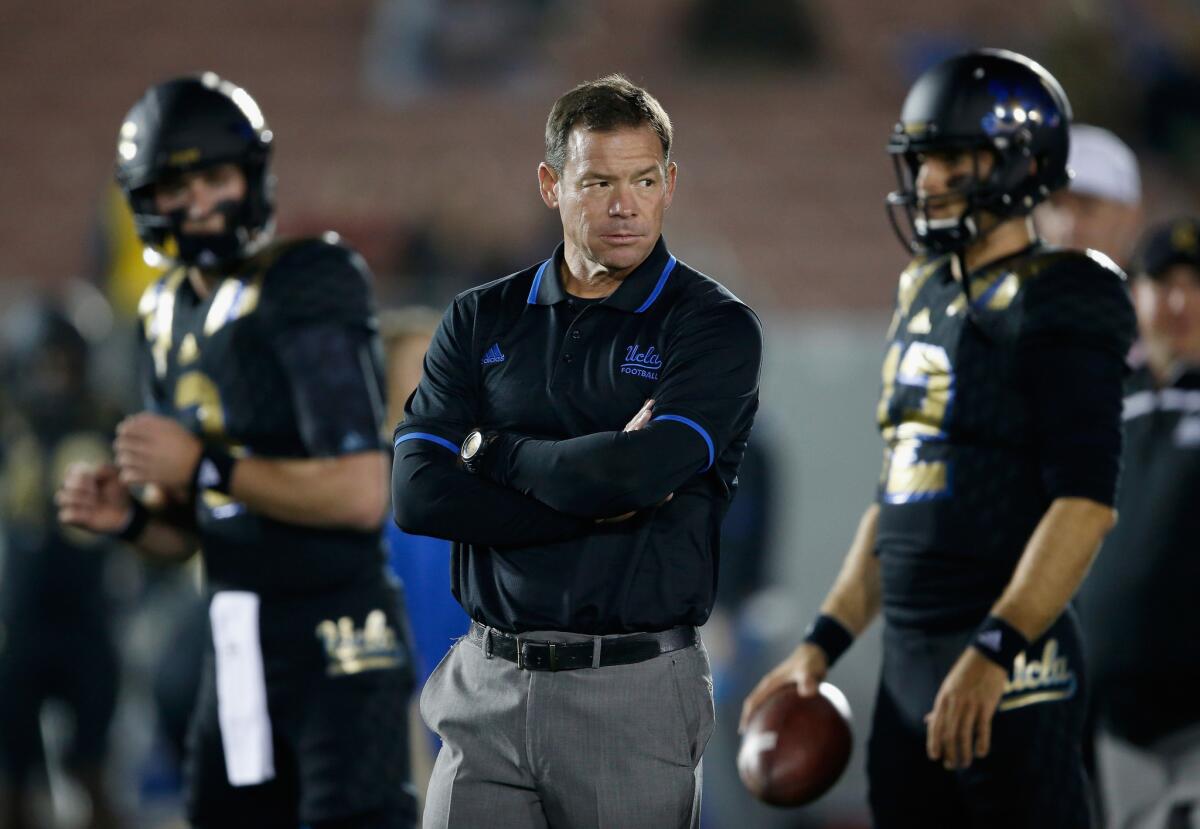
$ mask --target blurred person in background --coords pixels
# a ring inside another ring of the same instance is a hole
[[[1153,226],[1140,244],[1133,263],[1133,293],[1141,338],[1131,357],[1135,369],[1128,381],[1124,406],[1125,436],[1121,493],[1117,503],[1120,519],[1082,587],[1080,608],[1094,684],[1094,705],[1099,719],[1098,754],[1101,787],[1109,825],[1126,829],[1173,829],[1195,825],[1200,816],[1200,710],[1196,690],[1200,685],[1200,615],[1194,596],[1200,580],[1200,343],[1200,219],[1188,217]]]
[[[314,829],[396,829],[415,825],[415,802],[408,781],[408,702],[412,679],[402,602],[385,570],[380,530],[387,505],[387,455],[380,440],[384,407],[382,364],[368,270],[359,256],[331,236],[279,242],[272,237],[273,187],[268,170],[272,137],[257,105],[246,91],[209,73],[153,86],[131,109],[119,131],[117,173],[144,241],[174,259],[177,266],[146,290],[139,309],[144,337],[142,376],[146,410],[121,422],[115,443],[116,465],[74,465],[58,495],[61,522],[126,539],[150,556],[184,561],[199,547],[206,567],[212,640],[188,739],[188,817],[196,827],[289,827],[304,822]]]
[[[65,770],[87,794],[90,828],[118,826],[106,785],[109,732],[117,698],[119,667],[112,629],[115,604],[106,584],[106,569],[118,543],[57,525],[53,497],[70,463],[107,461],[118,411],[88,388],[90,344],[63,309],[47,298],[13,308],[4,318],[0,347],[5,393],[0,410],[0,525],[4,531],[0,570],[0,826],[12,829],[47,825],[47,783]],[[51,757],[44,731],[46,708],[51,701],[64,705],[71,724],[64,757]],[[64,768],[49,768],[58,761]]]
[[[1071,126],[1068,167],[1072,174],[1068,188],[1057,191],[1035,210],[1036,226],[1043,239],[1050,244],[1080,250],[1093,249],[1101,252],[1122,265],[1127,264],[1141,226],[1141,180],[1137,158],[1131,149],[1110,131],[1095,126],[1076,124]]]
[[[898,235],[918,255],[901,276],[883,369],[883,389],[877,412],[886,452],[876,500],[862,518],[845,562],[804,642],[746,698],[744,719],[770,694],[793,683],[801,695],[813,695],[831,666],[882,609],[885,620],[883,664],[867,759],[871,807],[877,827],[1091,827],[1091,805],[1080,747],[1084,721],[1084,667],[1078,629],[1069,604],[1113,518],[1121,440],[1121,391],[1135,321],[1121,271],[1102,255],[1047,249],[1035,234],[1028,214],[1051,192],[1067,184],[1069,104],[1059,84],[1039,65],[1010,51],[982,50],[946,60],[920,76],[909,92],[889,144],[902,188],[888,197]]]

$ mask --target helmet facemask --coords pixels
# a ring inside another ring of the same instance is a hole
[[[927,253],[937,255],[960,251],[970,244],[985,237],[1004,215],[1002,198],[1003,172],[996,153],[991,153],[993,163],[986,175],[981,170],[979,150],[988,151],[987,147],[955,148],[938,148],[891,152],[898,188],[887,195],[886,204],[891,225],[902,245],[914,254]],[[973,172],[950,181],[951,185],[945,192],[929,196],[920,196],[917,185],[922,153],[965,152],[971,154]],[[963,206],[957,215],[937,217],[931,215],[931,209],[950,203],[959,203]]]
[[[246,182],[246,193],[241,200],[224,200],[214,206],[213,211],[224,216],[223,231],[207,233],[187,233],[183,228],[187,215],[186,207],[163,214],[157,210],[154,196],[155,182],[130,194],[130,202],[139,236],[160,254],[181,264],[208,272],[227,271],[256,252],[271,237],[273,229],[270,202],[264,191],[272,184],[263,165],[252,171],[247,165],[239,165]]]

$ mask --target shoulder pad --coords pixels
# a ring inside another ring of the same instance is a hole
[[[371,274],[363,258],[355,251],[342,243],[334,233],[321,236],[279,243],[262,252],[258,266],[264,277],[261,305],[268,315],[290,320],[304,320],[342,322],[364,320],[373,314],[371,298]]]
[[[1053,338],[1099,345],[1125,356],[1135,336],[1136,322],[1124,274],[1109,258],[1096,251],[1052,251],[1030,270],[1022,287],[1022,338]]]
[[[266,248],[255,258],[258,269],[270,272],[280,269],[300,277],[310,270],[353,270],[366,279],[370,280],[370,271],[360,254],[345,244],[336,233],[329,232],[319,236],[276,242]]]
[[[1124,271],[1107,255],[1095,249],[1077,250],[1079,249],[1050,248],[1041,257],[1033,257],[1030,261],[1039,273],[1062,270],[1068,270],[1081,274],[1092,273],[1097,274],[1106,273],[1124,281],[1126,277]]]

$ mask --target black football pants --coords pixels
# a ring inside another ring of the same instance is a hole
[[[974,760],[966,770],[949,771],[927,757],[924,715],[931,711],[941,682],[969,643],[973,631],[934,635],[887,626],[884,636],[884,663],[868,750],[870,801],[876,828],[929,827],[963,829],[1090,829],[1092,822],[1088,783],[1080,754],[1085,702],[1082,651],[1073,615],[1066,613],[1018,659],[992,725],[992,746],[988,757]]]

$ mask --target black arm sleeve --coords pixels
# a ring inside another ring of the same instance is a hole
[[[635,432],[604,432],[560,441],[542,440],[503,434],[489,450],[496,462],[484,472],[504,485],[531,496],[558,511],[593,519],[612,517],[656,505],[687,480],[708,467],[708,452],[693,430],[678,422],[661,420]]]
[[[384,405],[378,341],[364,328],[356,329],[336,324],[318,324],[285,329],[277,339],[275,350],[288,377],[301,436],[309,456],[318,457],[387,449],[381,438]]]
[[[394,521],[406,532],[495,547],[530,546],[581,537],[594,529],[594,522],[566,515],[517,492],[466,472],[457,467],[456,454],[427,435],[417,432],[408,431],[398,435],[392,473]]]
[[[529,497],[466,472],[457,465],[457,450],[467,432],[475,427],[479,407],[473,361],[469,358],[472,317],[466,298],[459,298],[448,310],[427,351],[421,383],[405,405],[405,420],[396,428],[392,484],[394,520],[406,532],[492,546],[522,546],[548,543],[582,536],[594,530],[593,522],[560,513]]]
[[[1122,273],[1111,263],[1089,255],[1072,253],[1062,256],[1056,266],[1026,285],[1019,345],[1020,381],[1029,402],[1044,484],[1050,497],[1084,497],[1110,506],[1115,502],[1122,438],[1122,402],[1125,359],[1135,332],[1135,318]]]
[[[663,377],[656,391],[652,423],[638,432],[606,432],[553,442],[502,434],[497,442],[488,475],[563,512],[593,518],[604,518],[651,507],[696,475],[711,469],[731,440],[749,425],[756,410],[763,337],[758,320],[748,307],[730,299],[683,320],[667,343]]]
[[[1043,482],[1050,497],[1083,497],[1108,505],[1114,504],[1120,464],[1121,444],[1122,381],[1125,371],[1125,363],[1110,352],[1066,344],[1042,349],[1025,373],[1026,391],[1031,401]]]
[[[260,331],[286,374],[300,434],[308,456],[325,457],[372,450],[387,451],[382,435],[384,406],[381,346],[378,341],[371,273],[359,254],[330,239],[307,239],[291,244],[268,269],[258,312]]]

